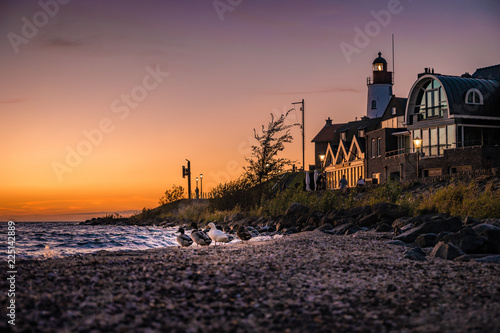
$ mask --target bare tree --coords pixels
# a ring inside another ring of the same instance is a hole
[[[254,138],[258,141],[258,145],[252,145],[252,154],[250,158],[245,158],[249,165],[244,167],[245,175],[252,184],[260,184],[278,175],[283,172],[286,166],[290,165],[294,162],[287,158],[283,158],[277,157],[278,153],[284,150],[284,144],[292,142],[293,138],[290,133],[290,129],[298,124],[285,125],[286,118],[293,109],[283,114],[276,120],[271,113],[271,120],[266,128],[262,124],[262,134],[258,134],[254,128]]]

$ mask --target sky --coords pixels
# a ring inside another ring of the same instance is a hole
[[[392,70],[392,33],[395,40],[395,96],[406,97],[418,74],[427,66],[442,74],[457,75],[500,63],[500,3],[496,0],[384,0],[348,1],[304,0],[217,0],[213,1],[115,0],[0,0],[0,221],[57,221],[82,220],[110,213],[128,214],[157,206],[160,196],[174,184],[187,187],[187,179],[182,179],[182,166],[191,161],[193,192],[197,175],[203,174],[203,192],[241,175],[253,142],[253,129],[268,123],[272,114],[278,116],[293,107],[292,103],[305,99],[306,166],[314,163],[314,147],[311,141],[330,117],[335,123],[347,122],[366,115],[366,78],[371,75],[371,64],[380,51]],[[287,146],[282,155],[303,164],[300,128],[291,131],[295,141]],[[301,122],[301,111],[290,112],[289,123]]]

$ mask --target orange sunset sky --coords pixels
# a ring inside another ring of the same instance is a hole
[[[457,0],[275,1],[253,0],[189,1],[5,0],[0,2],[0,116],[0,221],[47,221],[80,220],[113,212],[128,213],[157,206],[158,198],[174,184],[188,186],[181,173],[186,158],[191,161],[193,177],[203,173],[203,190],[207,191],[218,183],[237,178],[250,155],[253,131],[269,121],[271,113],[278,115],[292,107],[291,103],[306,99],[306,166],[314,161],[312,140],[329,116],[336,122],[346,122],[366,114],[366,77],[371,75],[371,63],[380,50],[392,69],[391,35],[395,34],[395,95],[407,98],[410,87],[426,66],[440,73],[458,75],[500,63],[500,2],[493,0],[473,1]],[[295,140],[283,153],[301,164],[301,140],[299,128],[293,130]],[[291,112],[291,122],[301,120],[301,113]]]

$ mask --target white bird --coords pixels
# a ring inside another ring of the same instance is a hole
[[[186,247],[190,246],[193,242],[193,240],[188,236],[184,233],[184,228],[180,227],[177,232],[180,232],[180,236],[179,234],[176,239],[177,241],[181,246],[182,247]]]
[[[216,228],[215,224],[212,222],[207,225],[211,228],[208,234],[211,239],[217,244],[217,242],[221,242],[226,243],[230,242],[232,239],[222,231]]]

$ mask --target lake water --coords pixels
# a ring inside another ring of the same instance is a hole
[[[16,259],[39,259],[56,258],[66,256],[92,253],[102,250],[111,251],[134,250],[141,250],[173,246],[179,246],[176,240],[178,228],[167,228],[151,226],[127,226],[99,225],[95,226],[87,225],[80,225],[76,222],[15,222],[15,243]],[[7,254],[8,245],[8,223],[2,222],[0,230],[0,253]],[[261,236],[251,240],[264,240],[271,237]],[[236,238],[230,243],[239,242]]]

